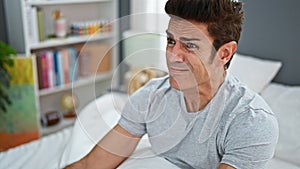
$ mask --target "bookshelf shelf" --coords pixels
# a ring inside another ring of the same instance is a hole
[[[85,1],[79,0],[33,0],[31,1],[30,1],[26,4],[33,6],[39,6],[56,5],[62,5],[75,4],[92,3],[107,2],[112,0],[83,0]]]
[[[70,90],[73,88],[75,88],[83,86],[101,81],[110,79],[111,78],[113,74],[111,73],[103,73],[96,76],[86,77],[88,78],[82,78],[73,83],[60,86],[53,87],[51,88],[43,89],[39,91],[39,95],[40,97],[45,96],[56,93],[65,91]]]
[[[48,40],[41,42],[33,44],[32,44],[28,47],[32,50],[34,50],[44,48],[54,47],[58,46],[74,44],[77,43],[81,43],[91,41],[103,40],[111,38],[113,38],[114,35],[111,33],[101,33],[99,34],[92,35],[78,36],[70,37],[63,39],[54,39]]]
[[[73,125],[75,123],[75,119],[77,118],[72,118],[68,119],[61,119],[61,121],[57,124],[52,126],[44,127],[45,126],[41,127],[41,131],[40,132],[42,136],[45,136],[56,132],[62,129],[63,128],[69,127]]]

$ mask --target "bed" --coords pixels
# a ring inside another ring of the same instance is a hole
[[[43,137],[39,140],[11,149],[6,152],[0,153],[0,169],[17,169],[21,168],[28,169],[42,168],[53,169],[57,169],[78,160],[88,153],[92,148],[117,122],[120,115],[119,113],[128,98],[127,94],[119,92],[109,92],[89,103],[79,114],[74,126],[70,127],[51,135]],[[250,88],[258,92],[266,101],[277,115],[280,129],[280,136],[274,157],[268,164],[268,169],[300,169],[300,112],[300,86],[295,86],[285,85],[271,81],[280,69],[282,65],[279,61],[263,60],[248,56],[236,54],[235,59],[231,66],[229,72],[236,76],[240,76],[244,83],[247,83]],[[133,155],[120,166],[118,168],[122,169],[137,168],[141,169],[152,168],[157,168],[172,169],[177,167],[162,158],[156,156],[152,153],[150,143],[145,135]],[[252,77],[251,74],[260,73]],[[260,81],[259,85],[256,84],[259,79]]]
[[[246,1],[244,6],[246,17],[238,50],[243,54],[248,54],[249,57],[235,57],[229,71],[237,76],[252,89],[262,95],[262,96],[273,110],[278,118],[280,133],[278,142],[274,156],[268,164],[267,169],[300,169],[300,86],[299,65],[300,61],[298,45],[300,37],[299,30],[299,22],[295,22],[299,17],[299,1],[291,1],[288,3],[278,0],[254,0],[250,1]],[[65,129],[54,134],[43,137],[39,140],[13,148],[5,152],[0,152],[0,169],[58,169],[67,164],[79,159],[89,152],[95,143],[116,123],[119,116],[118,110],[124,105],[127,95],[121,93],[115,92],[113,93],[107,93],[91,102],[81,111],[76,121],[74,126]],[[137,168],[142,169],[151,168],[170,169],[176,167],[163,159],[154,156],[151,152],[150,145],[145,136],[134,153],[133,158],[130,158],[118,168],[124,169],[129,168]],[[146,158],[134,158],[138,156],[142,156]],[[260,60],[256,58],[266,59],[268,60]],[[234,62],[243,62],[236,64]]]

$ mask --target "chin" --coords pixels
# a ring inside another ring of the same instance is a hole
[[[179,81],[174,78],[174,77],[170,77],[169,82],[171,87],[177,90],[182,91],[188,87],[183,84],[180,85],[178,82]]]
[[[169,81],[171,87],[177,90],[181,91],[193,89],[198,86],[196,82],[192,83],[191,81],[193,81],[193,80],[186,78],[178,79],[180,78],[175,78],[172,76],[170,76]]]

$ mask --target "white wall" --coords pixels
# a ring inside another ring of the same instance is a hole
[[[125,62],[132,66],[139,66],[146,67],[144,66],[156,67],[161,69],[166,70],[165,51],[166,40],[165,31],[167,28],[169,17],[165,14],[164,7],[167,0],[131,0],[131,9],[130,13],[132,14],[130,19],[131,23],[131,30],[124,33],[123,36],[126,40],[124,40],[124,56],[126,57]]]
[[[143,30],[150,31],[156,31],[154,32],[161,31],[165,31],[162,29],[166,29],[164,24],[162,23],[165,23],[167,17],[164,10],[164,7],[167,0],[131,0],[131,9],[130,13],[133,15],[131,19],[131,28],[134,30],[140,30],[145,31]]]

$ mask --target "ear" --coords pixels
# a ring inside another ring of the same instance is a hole
[[[236,52],[237,48],[237,43],[236,41],[232,41],[230,42],[229,42],[221,46],[218,51],[218,55],[223,65],[224,65],[231,59],[232,55]]]

